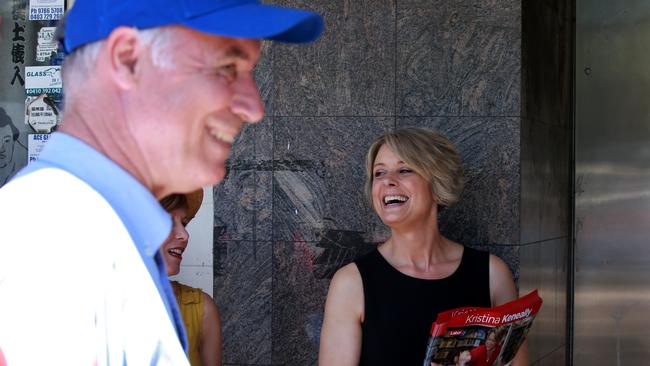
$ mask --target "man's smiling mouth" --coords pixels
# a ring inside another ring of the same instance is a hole
[[[224,133],[226,132],[213,130],[212,129],[211,133],[215,138],[226,143],[231,144],[235,141],[235,136],[230,134]]]

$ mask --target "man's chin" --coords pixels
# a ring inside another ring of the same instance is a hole
[[[218,169],[213,169],[209,171],[205,170],[203,174],[197,175],[195,177],[196,179],[189,184],[196,188],[201,187],[214,186],[220,184],[225,178],[226,174],[226,170],[222,164]]]
[[[222,182],[226,175],[226,170],[224,163],[212,164],[209,166],[206,164],[188,166],[182,171],[167,178],[175,180],[175,182],[167,187],[171,189],[171,192],[190,192],[203,187],[214,186]]]
[[[226,171],[225,167],[223,163],[221,163],[218,168],[213,170],[210,175],[209,177],[209,181],[208,183],[202,186],[212,186],[216,185],[220,183],[224,180],[226,175]]]

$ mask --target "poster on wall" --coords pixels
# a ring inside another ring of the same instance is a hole
[[[72,1],[56,0],[3,0],[0,9],[0,65],[0,141],[0,187],[4,184],[31,160],[35,159],[47,138],[43,134],[55,131],[60,123],[61,117],[63,90],[60,68],[63,58],[62,50],[54,36],[58,19],[62,17],[66,6],[70,5]]]

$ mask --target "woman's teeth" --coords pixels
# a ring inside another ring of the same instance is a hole
[[[406,202],[408,199],[408,197],[400,195],[389,195],[384,197],[384,202],[385,204],[398,203]]]

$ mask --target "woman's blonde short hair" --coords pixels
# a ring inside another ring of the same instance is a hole
[[[412,128],[401,129],[387,133],[375,139],[368,151],[366,159],[366,179],[365,190],[366,196],[372,204],[373,166],[379,150],[383,145],[387,145],[393,153],[400,157],[408,166],[430,183],[433,195],[439,205],[450,206],[458,201],[463,188],[463,171],[461,158],[452,142],[440,133],[426,128]]]

